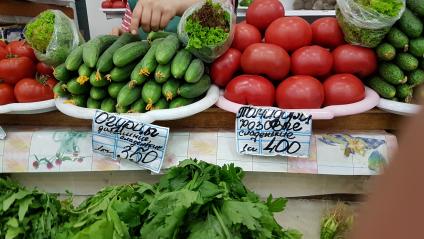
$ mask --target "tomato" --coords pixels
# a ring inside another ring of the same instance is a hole
[[[336,48],[332,53],[334,58],[334,69],[336,73],[348,73],[357,75],[362,78],[369,76],[375,72],[377,68],[377,58],[375,53],[372,49],[346,44]]]
[[[6,48],[8,51],[10,53],[14,55],[22,57],[23,56],[29,57],[31,60],[36,61],[37,61],[34,51],[29,44],[26,43],[26,41],[13,41],[9,43]]]
[[[0,60],[5,59],[7,57],[8,53],[6,49],[2,47],[0,47]]]
[[[277,104],[280,108],[287,109],[316,109],[321,108],[324,101],[324,89],[320,81],[313,77],[309,76],[304,76],[300,75],[290,77],[283,81],[278,87],[276,91],[276,100]]]
[[[333,58],[331,53],[326,49],[319,46],[307,46],[299,49],[294,52],[291,57],[291,70],[293,74],[298,75],[308,75],[316,77],[328,75],[331,71],[333,66]]]
[[[235,29],[234,38],[232,44],[232,48],[235,48],[243,52],[249,45],[262,42],[262,38],[261,34],[257,28],[252,25],[245,23],[238,23],[240,24],[236,24]]]
[[[20,80],[24,78],[33,77],[35,73],[35,67],[33,62],[30,58],[26,57],[19,57],[15,58],[9,58],[1,60],[0,61],[0,80],[2,80],[7,83],[11,84],[15,84],[16,83]]]
[[[351,74],[338,74],[332,76],[325,80],[323,84],[325,93],[325,105],[340,105],[354,103],[363,100],[365,97],[365,89],[364,85],[360,79],[355,76]]]
[[[7,47],[7,43],[3,40],[0,40],[0,49],[1,47],[6,48]]]
[[[282,48],[276,45],[263,43],[256,43],[249,46],[243,53],[241,59],[241,66],[244,72],[248,74],[253,74],[258,75],[263,74],[274,80],[283,80],[285,76],[289,73],[290,67],[290,58],[286,51]]]
[[[272,83],[267,79],[263,77],[255,75],[241,75],[236,77],[228,83],[224,93],[224,96],[226,99],[239,104],[259,106],[271,106],[274,104],[275,94],[275,89]]]
[[[27,78],[20,80],[16,85],[14,91],[16,97],[18,101],[18,102],[22,103],[35,102],[47,100],[52,99],[54,98],[54,94],[52,88],[52,83],[48,84],[47,82],[43,84],[32,78]]]
[[[210,73],[212,81],[217,85],[221,87],[225,87],[232,78],[235,73],[240,69],[241,53],[238,49],[230,48],[221,56],[212,63]]]
[[[40,63],[37,63],[36,68],[37,72],[43,75],[53,76],[53,67],[50,66],[42,62],[38,62]]]
[[[278,0],[255,0],[249,7],[246,13],[246,22],[256,27],[261,31],[266,30],[269,25],[275,20],[281,17],[285,16],[285,12],[283,4]]]
[[[3,105],[16,102],[16,100],[14,94],[14,90],[12,86],[8,84],[4,83],[0,83],[0,105]]]
[[[104,8],[112,8],[113,4],[113,2],[108,0],[107,1],[103,1],[101,4],[101,7]]]
[[[312,41],[312,30],[308,22],[302,18],[298,17],[283,17],[273,21],[266,31],[265,36],[265,42],[270,43],[278,45],[285,49],[286,51],[291,52],[304,46],[310,45]]]
[[[120,1],[116,1],[112,3],[112,8],[126,8],[126,4],[124,2]]]
[[[313,43],[319,45],[323,47],[334,49],[338,46],[345,44],[344,35],[340,27],[336,18],[334,17],[323,17],[325,18],[320,18],[313,22],[311,25],[313,37]]]

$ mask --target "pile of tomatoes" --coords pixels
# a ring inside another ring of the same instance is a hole
[[[8,44],[0,40],[0,105],[3,105],[13,103],[25,103],[42,101],[52,99],[54,99],[53,88],[57,82],[52,76],[53,72],[53,68],[41,62],[38,62],[35,56],[33,49],[24,41],[13,41]]]
[[[127,0],[104,0],[106,1],[102,1],[101,6],[103,8],[126,8]]]
[[[345,44],[343,33],[335,17],[320,18],[311,24],[299,17],[285,17],[284,7],[279,0],[255,0],[246,12],[246,21],[236,25],[234,40],[230,49],[213,63],[211,67],[211,76],[215,84],[225,88],[224,98],[237,103],[261,106],[276,106],[286,109],[315,109],[325,106],[347,104],[361,101],[365,96],[365,88],[361,79],[371,75],[377,68],[377,59],[375,54],[371,49]]]

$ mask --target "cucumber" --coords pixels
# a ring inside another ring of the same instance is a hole
[[[147,41],[136,41],[138,42],[133,42],[126,45],[118,49],[113,55],[113,63],[118,67],[123,67],[134,61],[139,58],[145,55],[149,49],[149,45]]]
[[[192,56],[191,53],[184,49],[181,49],[176,55],[172,61],[171,68],[171,72],[174,78],[179,79],[180,79],[184,76],[187,69],[191,61]]]
[[[169,79],[162,87],[162,94],[166,99],[167,101],[171,101],[173,98],[177,96],[180,83],[178,80],[174,79]]]
[[[423,32],[423,24],[418,17],[414,15],[412,11],[406,8],[402,16],[398,21],[398,25],[401,31],[405,33],[409,38],[416,38],[420,37]]]
[[[140,87],[134,87],[130,86],[130,83],[127,83],[120,91],[117,98],[117,106],[122,106],[120,107],[127,106],[128,106],[135,102],[139,97],[140,99],[141,89]]]
[[[407,0],[406,2],[407,6],[409,9],[413,9],[414,13],[415,13],[420,16],[423,17],[424,17],[424,0]],[[424,18],[420,18],[422,19]]]
[[[72,79],[67,83],[66,88],[68,92],[74,95],[78,95],[88,93],[90,90],[90,84],[86,83],[81,85],[82,84],[78,83],[76,79]]]
[[[421,38],[413,39],[410,41],[410,45],[409,52],[410,53],[416,57],[419,58],[424,58],[424,37],[419,37]]]
[[[145,55],[141,61],[137,64],[131,73],[131,84],[132,86],[136,85],[140,85],[144,83],[149,77],[152,72],[154,72],[158,64],[155,57],[155,53],[159,43],[160,43],[162,39],[158,39],[153,42],[150,49],[149,50]]]
[[[90,91],[90,98],[91,98],[95,100],[101,100],[107,97],[108,93],[106,89],[101,87],[92,87]]]
[[[418,68],[419,64],[419,62],[412,54],[406,53],[399,53],[396,57],[396,63],[402,70],[407,71],[412,71]]]
[[[93,98],[88,98],[87,102],[86,104],[87,108],[94,109],[100,109],[101,105],[101,101],[92,99]]]
[[[54,98],[62,97],[66,97],[68,94],[68,93],[66,89],[66,84],[62,83],[63,82],[59,82],[54,86],[53,90],[54,96]]]
[[[165,64],[167,65],[158,65],[155,71],[155,81],[160,84],[166,82],[171,75],[171,65],[169,64]]]
[[[64,63],[56,67],[55,68],[53,74],[55,78],[59,81],[63,82],[67,82],[71,77],[72,73],[66,69],[66,67],[65,63]]]
[[[394,59],[396,55],[396,48],[390,44],[388,43],[381,43],[376,49],[376,51],[378,58],[384,61],[390,61]]]
[[[153,42],[154,40],[168,37],[170,35],[175,35],[177,34],[170,32],[158,31],[156,32],[150,32],[147,37],[148,42]]]
[[[127,113],[129,111],[130,107],[128,106],[118,106],[117,104],[116,108],[116,112],[119,113]]]
[[[410,85],[406,84],[402,84],[397,86],[397,90],[396,97],[401,98],[399,99],[404,99],[412,97],[413,91],[412,87]]]
[[[101,55],[98,61],[96,66],[98,71],[105,73],[111,71],[114,66],[113,63],[113,56],[116,51],[120,48],[127,44],[138,40],[138,36],[128,33],[123,33],[105,52]]]
[[[381,63],[379,66],[379,72],[381,77],[387,82],[394,85],[398,85],[401,84],[406,83],[407,79],[403,72],[397,65],[390,63]]]
[[[152,110],[166,109],[170,106],[169,105],[166,99],[165,98],[161,98],[153,105],[153,109]]]
[[[91,85],[95,87],[102,87],[108,85],[110,83],[101,73],[97,71],[98,72],[92,72],[92,73],[89,80]]]
[[[145,107],[146,109],[146,104],[142,98],[139,99],[132,104],[128,112],[129,113],[142,113],[146,112]]]
[[[146,106],[146,110],[151,110],[154,104],[160,99],[161,95],[161,85],[160,85],[154,81],[151,80],[151,81],[146,82],[142,89],[141,94],[143,99],[147,105]]]
[[[93,71],[93,70],[86,65],[84,64],[83,64],[79,67],[78,72],[79,76],[83,76],[90,77],[90,76]]]
[[[164,65],[168,64],[172,59],[176,53],[180,46],[180,44],[179,40],[177,36],[172,34],[172,35],[167,36],[160,44],[159,42],[158,48],[155,53],[156,59],[156,60],[159,64]]]
[[[197,83],[185,83],[179,87],[178,94],[185,98],[187,98],[192,99],[200,96],[206,92],[209,88],[211,84],[211,80],[209,76],[205,74],[201,78]]]
[[[108,87],[108,90],[109,96],[116,99],[117,98],[120,91],[126,84],[127,83],[121,82],[115,82],[111,83]]]
[[[409,40],[407,36],[401,31],[398,28],[394,27],[393,26],[387,35],[387,38],[388,42],[396,48],[400,49],[406,52],[409,48]]]
[[[71,71],[75,71],[79,68],[83,61],[83,50],[84,44],[78,46],[70,53],[66,59],[65,64],[67,70]]]
[[[367,85],[369,86],[378,93],[381,97],[389,99],[393,98],[396,94],[396,88],[390,84],[384,81],[381,77],[377,76],[373,76],[375,77],[372,77],[368,80]]]
[[[189,99],[181,97],[177,97],[179,98],[176,98],[170,102],[169,107],[171,109],[180,107],[188,105],[192,103],[193,103],[193,99]]]
[[[420,85],[424,83],[424,70],[418,69],[411,72],[408,78],[408,84],[414,87]]]
[[[72,104],[79,107],[86,107],[86,105],[87,97],[84,95],[72,95],[68,101],[66,102]]]
[[[101,54],[111,45],[117,40],[117,36],[107,35],[103,35],[98,37],[94,38],[85,44],[83,46],[83,60],[86,65],[91,68],[94,68]]]
[[[109,79],[112,81],[117,82],[121,82],[129,79],[130,76],[132,71],[135,67],[136,63],[132,63],[123,67],[114,67],[110,73],[111,74],[106,75],[107,79]]]
[[[196,58],[190,64],[185,74],[185,81],[189,83],[195,83],[199,81],[203,75],[205,70],[205,68],[204,64],[201,60]]]
[[[114,112],[116,111],[115,104],[116,106],[116,102],[115,99],[111,98],[106,98],[102,101],[100,109],[107,112]]]

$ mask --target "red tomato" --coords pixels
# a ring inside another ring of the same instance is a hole
[[[32,78],[27,78],[20,80],[16,85],[14,91],[16,97],[18,101],[18,102],[22,103],[35,102],[47,100],[52,99],[54,98],[54,94],[52,90],[51,83],[50,84],[46,84],[48,83],[43,84]]]
[[[299,49],[294,52],[291,57],[291,70],[293,74],[298,75],[308,75],[316,77],[328,75],[331,71],[333,66],[333,59],[332,55],[328,50],[323,48],[319,46],[307,46]]]
[[[0,83],[0,105],[3,105],[16,102],[16,100],[14,94],[14,90],[12,86],[8,84],[4,83]]]
[[[238,23],[240,24],[236,24],[235,29],[234,38],[232,44],[232,48],[235,48],[243,52],[249,45],[262,42],[262,38],[261,34],[258,29],[254,26],[246,23]]]
[[[340,27],[336,18],[334,17],[323,17],[325,18],[320,18],[313,22],[311,25],[313,36],[313,43],[319,45],[323,47],[332,49],[338,46],[345,44],[344,35]]]
[[[101,7],[104,8],[112,8],[113,6],[113,2],[108,0],[107,1],[103,1],[101,4]]]
[[[295,50],[304,46],[310,45],[312,41],[312,30],[308,22],[302,18],[298,17],[283,17],[273,21],[266,31],[265,36],[265,41],[268,43],[272,43],[283,47],[286,51],[291,52]]]
[[[336,48],[332,53],[334,58],[334,70],[338,73],[348,73],[357,75],[361,78],[367,77],[376,71],[377,67],[377,58],[375,53],[372,49],[346,44]]]
[[[210,72],[212,81],[217,85],[221,87],[225,87],[232,78],[233,76],[240,68],[241,52],[236,49],[230,48],[221,56],[212,63]]]
[[[255,0],[249,7],[246,13],[246,22],[256,27],[261,31],[266,30],[269,25],[275,20],[281,17],[285,16],[285,12],[283,4],[278,0]]]
[[[37,63],[36,68],[37,72],[43,75],[53,76],[53,71],[54,71],[53,67],[50,66],[42,62],[38,62],[40,63]]]
[[[0,47],[6,48],[7,46],[7,44],[4,40],[0,40]]]
[[[0,47],[0,60],[5,59],[7,57],[8,53],[6,49],[2,47]]]
[[[224,96],[226,99],[236,103],[243,104],[258,106],[271,106],[274,104],[275,94],[275,89],[272,83],[267,79],[263,77],[255,75],[240,75],[230,81],[225,90]]]
[[[13,41],[9,43],[6,48],[8,51],[10,53],[17,56],[24,56],[28,57],[34,61],[37,61],[34,51],[29,44],[26,43],[26,41]]]
[[[355,76],[351,74],[338,74],[332,76],[325,80],[323,84],[325,93],[325,105],[340,105],[354,103],[363,100],[365,97],[365,89],[364,85],[360,79]]]
[[[276,91],[276,100],[277,104],[280,108],[287,109],[316,109],[321,108],[324,101],[324,89],[320,81],[310,76],[303,76],[299,75],[290,77],[283,81],[278,87]]]
[[[263,74],[274,80],[283,80],[285,76],[289,73],[290,67],[290,58],[286,51],[282,48],[276,45],[263,43],[256,43],[249,46],[243,53],[241,59],[241,65],[244,72],[248,74],[253,74],[258,75]]]
[[[126,4],[124,2],[120,1],[115,1],[114,3],[113,1],[112,8],[126,8]]]
[[[7,83],[11,84],[15,84],[16,83],[20,80],[24,78],[33,77],[35,73],[35,67],[33,62],[30,58],[26,57],[18,57],[16,58],[9,58],[1,60],[0,61],[0,79]]]

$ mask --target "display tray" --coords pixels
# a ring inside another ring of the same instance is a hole
[[[313,119],[318,120],[328,120],[337,117],[353,115],[363,113],[370,110],[379,104],[380,98],[377,93],[370,88],[366,87],[366,94],[365,99],[359,102],[344,105],[328,106],[321,109],[294,109],[287,110],[293,112],[302,112],[307,113],[312,115]],[[216,105],[222,109],[230,112],[237,113],[239,109],[245,105],[240,104],[232,102],[226,99],[223,95],[223,91],[221,91],[219,99]]]
[[[156,110],[143,113],[132,113],[120,114],[120,115],[140,121],[146,123],[151,123],[155,121],[160,121],[175,120],[185,118],[194,115],[203,111],[209,108],[214,105],[217,101],[219,97],[219,89],[216,85],[212,85],[206,94],[205,97],[198,101],[189,105],[173,109]],[[89,109],[77,106],[63,102],[67,99],[63,98],[59,98],[55,101],[57,109],[66,115],[76,118],[90,120],[94,117],[96,110],[94,109]]]
[[[44,101],[29,103],[14,103],[0,106],[0,114],[36,114],[48,112],[56,110],[55,101],[55,100],[51,99],[53,100],[48,100]]]
[[[404,103],[394,101],[385,99],[381,99],[379,105],[378,103],[377,107],[385,111],[395,114],[407,116],[416,114],[420,111],[421,107],[420,105]]]

